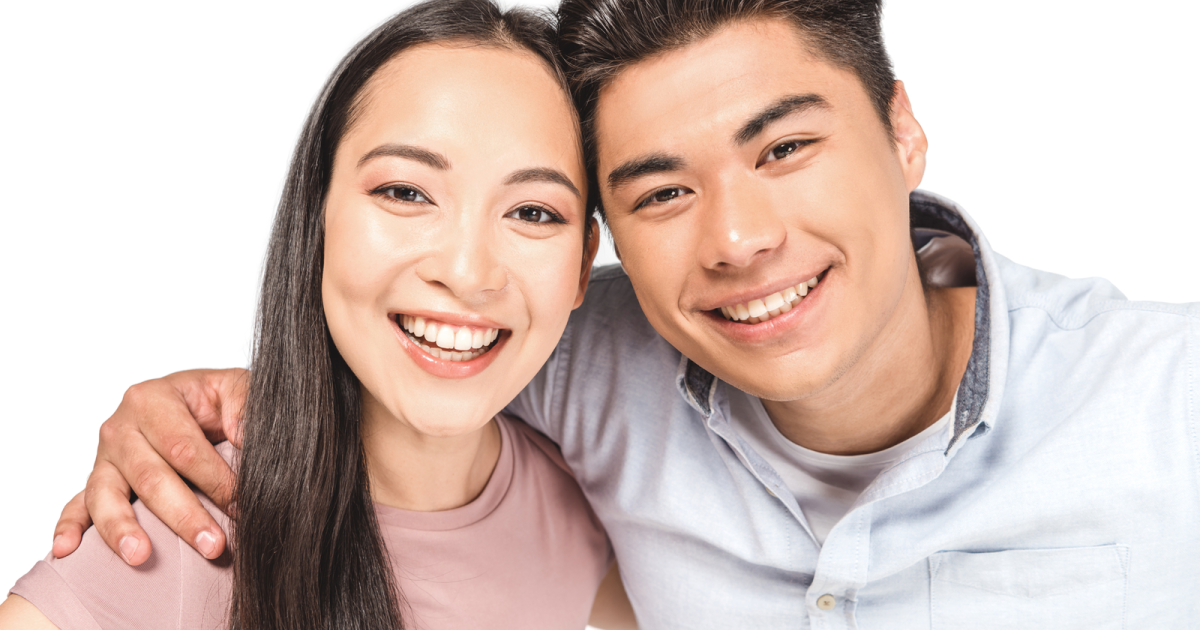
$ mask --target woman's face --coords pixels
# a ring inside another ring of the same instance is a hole
[[[482,427],[535,375],[560,338],[571,310],[581,302],[595,244],[584,257],[584,196],[587,189],[577,127],[569,102],[543,62],[529,53],[490,47],[429,45],[411,48],[381,67],[363,90],[359,107],[338,149],[325,209],[323,303],[331,334],[339,351],[363,385],[367,415],[381,409],[423,435],[458,436]]]

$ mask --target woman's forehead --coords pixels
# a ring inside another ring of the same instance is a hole
[[[378,69],[359,96],[351,126],[343,142],[369,141],[361,136],[394,136],[387,141],[435,141],[472,146],[494,145],[524,148],[528,153],[571,156],[579,145],[577,120],[568,97],[543,60],[524,50],[493,46],[439,43],[418,45],[394,57]]]

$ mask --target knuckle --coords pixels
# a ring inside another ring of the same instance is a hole
[[[144,408],[150,396],[148,382],[142,382],[129,387],[126,391],[122,399],[121,405],[131,407],[134,409],[139,409]]]
[[[95,506],[102,493],[103,485],[103,481],[97,477],[96,472],[90,476],[83,492],[83,497],[85,505],[90,506]]]
[[[99,433],[99,437],[102,444],[114,442],[118,439],[119,430],[117,426],[117,420],[115,416],[113,416],[100,425]]]
[[[156,468],[148,466],[142,466],[133,469],[133,489],[140,496],[145,496],[156,495],[161,488],[166,484],[167,478],[161,471]]]
[[[199,457],[199,452],[193,442],[185,438],[179,438],[177,437],[168,439],[167,448],[167,452],[171,462],[177,469],[190,469],[196,464]]]
[[[207,524],[190,512],[185,512],[176,519],[172,529],[183,536],[188,541],[194,540],[195,534],[206,528]]]

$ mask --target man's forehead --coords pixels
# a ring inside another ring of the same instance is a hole
[[[725,135],[780,99],[810,94],[829,108],[836,107],[839,95],[850,84],[863,89],[853,74],[818,57],[790,20],[771,18],[733,23],[693,43],[624,67],[600,92],[595,117],[595,135],[600,155],[645,138],[642,132],[684,126],[692,130],[710,129]],[[638,129],[638,137],[628,135]]]

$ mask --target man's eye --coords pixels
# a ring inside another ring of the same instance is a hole
[[[671,187],[658,190],[652,193],[648,196],[636,206],[635,210],[653,204],[660,204],[669,202],[684,195],[686,190],[678,187]]]
[[[768,152],[763,161],[764,163],[783,159],[793,154],[806,143],[801,141],[790,141],[775,146]]]
[[[563,222],[561,218],[548,209],[536,206],[522,206],[510,212],[507,216],[524,222],[533,223],[538,223]]]
[[[430,203],[429,199],[421,192],[414,188],[407,186],[398,186],[394,185],[381,188],[374,191],[377,193],[398,201],[412,203]]]

